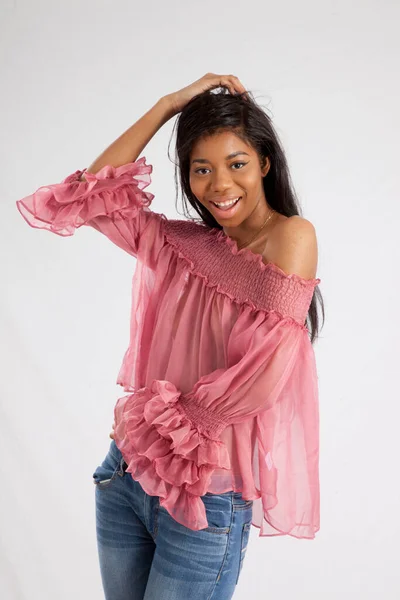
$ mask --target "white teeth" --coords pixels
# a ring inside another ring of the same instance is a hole
[[[221,203],[214,202],[214,204],[216,204],[218,206],[224,207],[233,205],[240,197],[236,198],[231,201],[229,201]]]

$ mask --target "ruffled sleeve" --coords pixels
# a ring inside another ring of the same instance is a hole
[[[205,508],[201,498],[207,491],[214,469],[230,469],[230,461],[226,446],[220,439],[225,428],[255,418],[258,424],[258,490],[263,502],[264,516],[276,531],[300,537],[313,537],[318,527],[319,512],[318,479],[318,411],[313,349],[306,328],[290,317],[285,318],[274,312],[260,311],[255,318],[251,307],[246,307],[234,326],[228,343],[226,368],[220,368],[200,378],[188,393],[183,393],[170,381],[154,380],[151,385],[118,400],[115,410],[115,440],[123,454],[133,477],[140,481],[147,494],[160,496],[160,502],[177,521],[192,529],[207,528]]]
[[[35,228],[45,229],[61,236],[71,236],[82,225],[90,226],[107,236],[112,242],[132,255],[136,256],[140,237],[153,215],[148,208],[155,196],[144,190],[151,181],[152,165],[146,164],[146,158],[142,157],[136,161],[115,168],[109,165],[105,166],[94,174],[79,170],[65,178],[62,182],[41,187],[31,195],[16,201],[17,208],[29,225]],[[87,181],[79,181],[83,173]]]

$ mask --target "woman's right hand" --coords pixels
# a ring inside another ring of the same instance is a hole
[[[112,439],[114,439],[114,435],[115,421],[112,425],[112,427],[113,431],[111,433],[110,431],[109,437]]]
[[[221,75],[212,73],[208,73],[191,84],[174,93],[169,94],[166,96],[170,102],[174,112],[177,113],[181,112],[188,102],[195,96],[208,90],[220,87],[227,87],[232,95],[236,93],[242,93],[246,94],[246,89],[237,77],[232,75]]]

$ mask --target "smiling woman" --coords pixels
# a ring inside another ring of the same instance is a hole
[[[246,238],[246,224],[249,231],[253,223],[257,223],[259,219],[263,219],[273,212],[266,200],[262,184],[262,179],[268,172],[270,165],[268,160],[261,166],[257,152],[230,131],[226,131],[209,136],[204,136],[195,142],[192,149],[190,180],[191,191],[198,201],[228,228],[224,231],[240,243],[240,236]],[[247,161],[241,162],[237,161],[238,156],[247,157]],[[197,168],[198,164],[207,165],[207,167]],[[234,150],[238,147],[247,149]],[[199,156],[208,158],[198,158]]]
[[[204,93],[192,98],[177,120],[176,152],[186,216],[191,219],[186,204],[186,199],[200,216],[203,223],[213,228],[221,229],[235,243],[238,250],[247,249],[261,256],[264,263],[273,263],[288,274],[296,274],[306,279],[316,277],[318,261],[318,246],[315,228],[309,220],[303,218],[291,181],[285,154],[271,121],[267,115],[253,100],[250,93],[236,95]],[[308,312],[312,343],[317,336],[319,325],[317,298],[325,315],[320,290],[316,288]]]
[[[116,380],[126,393],[115,402],[113,439],[106,457],[93,473],[96,497],[96,530],[102,580],[106,598],[147,598],[162,599],[166,589],[170,600],[231,598],[240,575],[252,525],[265,537],[285,535],[313,539],[319,529],[319,419],[316,363],[307,318],[310,314],[313,337],[319,328],[315,308],[317,250],[313,224],[299,216],[284,156],[269,120],[243,90],[236,77],[209,75],[158,104],[107,149],[89,170],[75,170],[61,182],[44,186],[16,203],[29,225],[69,237],[84,224],[97,230],[137,260],[133,279],[130,339]],[[182,111],[178,119],[177,154],[183,191],[201,219],[173,220],[150,209],[154,195],[147,191],[153,167],[137,155],[158,128],[173,114],[178,105]],[[210,89],[223,83],[241,94],[211,94]]]

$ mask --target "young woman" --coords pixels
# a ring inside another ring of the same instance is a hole
[[[42,187],[16,204],[29,224],[67,237],[82,225],[90,225],[137,259],[133,283],[131,337],[117,380],[127,394],[116,401],[111,447],[103,462],[95,469],[97,539],[102,579],[106,600],[225,600],[232,597],[241,572],[252,525],[259,528],[259,536],[287,535],[312,539],[319,528],[319,428],[317,376],[313,344],[318,332],[317,297],[317,241],[313,224],[299,215],[285,156],[271,122],[235,76],[208,74],[184,89],[163,97],[86,169],[77,171],[59,183]],[[201,218],[170,219],[148,208],[154,196],[146,190],[153,167],[137,157],[158,129],[177,113],[177,162],[184,196]]]

